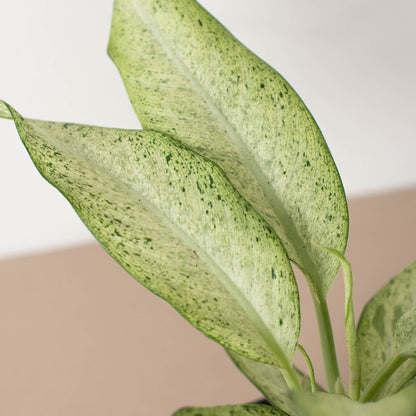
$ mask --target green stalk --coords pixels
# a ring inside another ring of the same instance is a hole
[[[298,392],[302,392],[302,388],[299,381],[297,376],[293,368],[286,359],[283,362],[283,366],[284,367],[280,368],[282,375],[286,382],[290,390]]]
[[[328,390],[331,393],[336,393],[336,386],[339,384],[340,376],[336,354],[334,341],[332,328],[328,308],[325,299],[319,299],[315,296],[313,296],[315,309],[319,328],[320,338],[323,358]]]
[[[350,264],[343,256],[340,258],[343,270],[345,289],[345,323],[349,362],[350,375],[349,394],[353,400],[358,400],[360,396],[361,386],[361,370],[358,351],[358,341],[353,308],[352,292],[353,280]]]
[[[317,391],[317,387],[316,383],[315,374],[312,362],[309,356],[306,351],[302,345],[298,344],[298,348],[304,358],[308,368],[309,375],[311,382],[311,392],[315,392]]]
[[[353,306],[352,290],[353,284],[353,278],[350,264],[346,259],[342,253],[331,248],[325,247],[319,245],[320,248],[337,258],[340,262],[343,270],[345,293],[345,318],[344,323],[346,331],[346,338],[348,351],[350,375],[349,392],[349,396],[354,400],[358,400],[360,396],[361,382],[361,371],[357,346],[358,342]]]
[[[302,392],[302,388],[299,382],[299,381],[293,371],[294,370],[288,371],[286,370],[288,369],[281,369],[281,371],[282,375],[285,380],[287,385],[291,391],[298,392]]]
[[[362,395],[360,399],[361,402],[367,402],[372,400],[380,389],[384,384],[399,367],[405,362],[407,358],[400,355],[398,355],[391,358],[387,361],[383,365],[380,370],[370,382],[367,386]]]

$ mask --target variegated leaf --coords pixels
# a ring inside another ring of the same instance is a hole
[[[106,249],[124,268],[149,289],[169,302],[187,319],[206,335],[230,349],[256,360],[275,365],[288,367],[293,357],[299,333],[299,304],[297,287],[286,253],[277,236],[253,208],[239,195],[218,166],[160,133],[153,132],[111,129],[63,123],[45,122],[25,119],[9,107],[20,135],[35,164],[42,175],[68,199],[86,225]]]
[[[394,346],[397,354],[409,357],[416,358],[416,305],[399,318],[395,325],[394,334]]]
[[[291,258],[305,273],[315,292],[322,300],[326,295],[339,267],[337,260],[311,244],[312,240],[344,253],[348,231],[348,212],[342,184],[328,148],[316,123],[299,96],[279,74],[241,44],[217,21],[194,0],[115,0],[112,29],[108,51],[120,71],[133,106],[143,127],[164,132],[220,165],[238,190],[269,223],[278,234]]]
[[[238,405],[220,406],[205,408],[196,407],[192,408],[185,408],[175,412],[173,416],[286,416],[284,412],[278,410],[270,406],[264,405],[251,404],[247,405]]]
[[[415,322],[409,322],[408,318],[413,316],[416,305],[416,261],[414,261],[376,293],[374,297],[368,302],[360,318],[358,329],[358,338],[360,359],[362,374],[362,386],[364,390],[385,364],[404,352],[404,348],[409,350],[415,347],[416,343],[415,335],[411,332]],[[377,397],[391,394],[397,391],[416,375],[416,361],[410,360],[401,366],[391,378],[385,384]]]

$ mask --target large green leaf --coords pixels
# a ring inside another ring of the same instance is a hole
[[[270,406],[264,405],[248,404],[250,405],[238,405],[220,406],[205,408],[185,408],[178,410],[180,411],[175,412],[173,416],[286,416],[285,413],[278,410]]]
[[[415,322],[416,292],[416,260],[381,288],[368,303],[363,311],[359,322],[358,333],[359,350],[362,373],[362,385],[365,389],[378,373],[387,363],[392,362],[401,355],[412,355],[411,351],[416,347]],[[399,367],[395,374],[387,382],[377,397],[381,397],[396,392],[411,379],[416,375],[416,361],[410,360]]]
[[[311,245],[311,241],[344,252],[348,233],[348,215],[344,191],[336,168],[322,135],[313,118],[297,94],[279,74],[241,44],[220,24],[194,0],[115,0],[112,28],[108,51],[120,71],[132,103],[142,126],[166,133],[219,164],[239,191],[261,214],[278,233],[291,258],[305,273],[321,299],[325,297],[339,267],[338,261],[315,246]]]
[[[63,193],[88,227],[105,248],[123,267],[148,288],[169,302],[196,327],[208,336],[228,348],[253,359],[274,365],[289,366],[296,348],[299,332],[299,303],[297,287],[289,261],[277,236],[253,208],[239,195],[218,166],[162,134],[153,132],[111,129],[63,123],[44,122],[24,119],[10,107],[19,133],[36,166],[43,176]]]
[[[280,369],[276,367],[257,362],[244,357],[231,351],[227,352],[235,364],[262,393],[269,402],[286,413],[291,416],[296,416],[296,408],[293,404],[292,400],[291,393],[288,387]],[[297,375],[302,391],[310,391],[311,387],[311,382],[309,378],[301,372],[297,371]]]
[[[345,396],[325,393],[293,393],[294,401],[298,407],[298,412],[297,416],[375,416],[416,416],[416,384],[412,384],[400,392],[376,402],[366,403],[360,403],[350,399]]]

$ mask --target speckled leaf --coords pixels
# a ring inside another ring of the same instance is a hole
[[[395,325],[394,336],[394,345],[396,353],[404,356],[416,358],[416,305],[408,311],[399,318]],[[415,296],[416,299],[416,293]]]
[[[228,351],[229,355],[235,364],[260,391],[269,402],[286,413],[291,416],[296,416],[296,409],[293,404],[290,392],[280,369],[276,367],[253,361],[238,354]],[[301,372],[297,371],[298,380],[303,391],[307,391],[311,389],[311,382],[309,378]]]
[[[12,119],[12,116],[7,106],[4,102],[0,100],[0,118],[11,119]]]
[[[344,253],[348,231],[348,215],[344,192],[337,170],[321,133],[310,113],[296,93],[280,75],[241,44],[220,24],[194,0],[115,0],[112,28],[108,52],[120,71],[133,106],[143,127],[165,132],[220,165],[238,190],[260,213],[278,233],[291,258],[306,274],[321,298],[326,295],[339,267],[338,261],[312,244],[311,240]]]
[[[290,365],[297,343],[299,332],[299,304],[297,286],[286,254],[277,236],[253,208],[239,195],[218,166],[162,134],[154,132],[110,129],[72,124],[27,120],[11,109],[18,131],[36,166],[43,176],[63,193],[91,231],[111,255],[131,274],[148,288],[172,304],[181,314],[206,335],[227,347],[253,359],[276,365]]]
[[[175,412],[173,416],[284,416],[286,414],[270,406],[264,405],[249,404],[247,405],[236,405],[220,406],[205,408],[185,408],[178,410],[180,411]]]
[[[377,402],[361,403],[351,400],[345,396],[325,393],[298,393],[293,395],[298,407],[298,412],[297,416],[379,416],[416,416],[416,384],[414,384],[394,395],[385,398]]]
[[[367,304],[359,321],[358,332],[359,351],[362,373],[362,387],[365,388],[383,365],[386,362],[402,352],[400,347],[404,347],[394,339],[401,336],[396,333],[398,323],[400,332],[401,322],[407,327],[406,318],[407,313],[414,314],[414,309],[416,305],[416,260],[397,275],[381,289],[377,293]],[[416,375],[416,361],[410,360],[399,368],[393,376],[385,385],[378,397],[394,393]],[[414,334],[410,341],[415,342]]]

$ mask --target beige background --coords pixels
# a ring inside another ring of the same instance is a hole
[[[98,246],[94,244],[73,249],[0,262],[0,416],[50,416],[168,415],[183,405],[209,405],[250,401],[261,396],[231,364],[221,348],[201,335],[182,319],[172,308],[137,284]],[[348,253],[355,276],[355,303],[357,315],[365,303],[382,284],[416,258],[416,188],[404,191],[350,201],[351,232]],[[323,381],[320,363],[319,343],[310,300],[300,279],[303,308],[302,342],[312,356],[319,374],[318,379]],[[337,343],[342,344],[343,332],[343,282],[339,278],[330,294]],[[347,366],[344,349],[340,347],[343,375]]]

